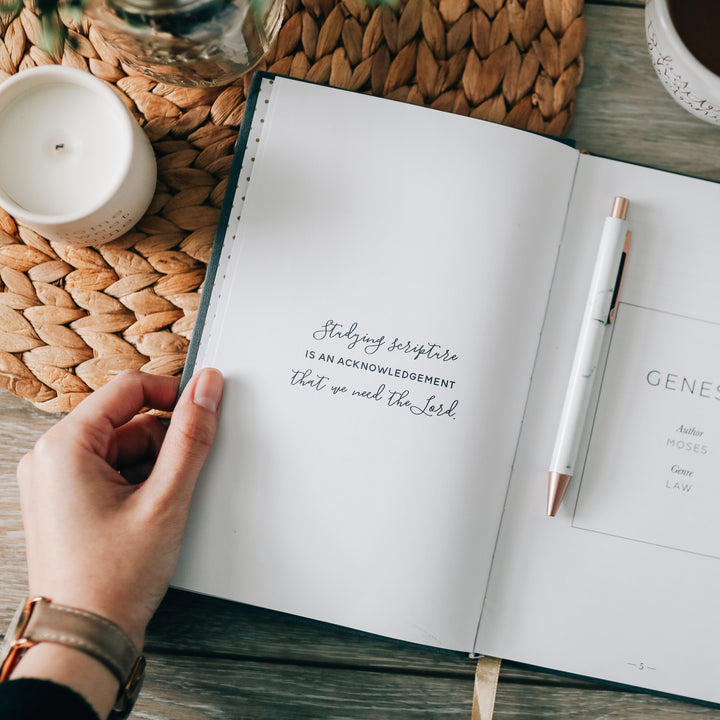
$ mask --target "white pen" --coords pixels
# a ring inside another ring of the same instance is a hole
[[[601,351],[607,327],[614,317],[614,309],[625,259],[629,246],[630,234],[627,230],[627,213],[629,202],[625,197],[615,197],[610,218],[606,217],[603,229],[566,394],[549,471],[547,514],[555,517],[572,478]]]

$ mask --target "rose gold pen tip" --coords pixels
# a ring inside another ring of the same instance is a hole
[[[563,500],[572,476],[551,471],[549,474],[548,487],[548,497],[547,512],[548,516],[554,517],[557,513]]]
[[[629,205],[629,200],[623,197],[617,196],[614,200],[611,213],[611,217],[620,219],[624,220],[627,218],[627,214]]]

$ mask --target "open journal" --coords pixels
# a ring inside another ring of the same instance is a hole
[[[290,79],[258,74],[247,109],[185,375],[203,366],[216,366],[227,376],[220,432],[196,492],[174,586],[440,648],[474,652],[710,701],[720,701],[716,656],[720,641],[720,300],[718,224],[720,185],[583,154],[561,142],[499,125]],[[603,223],[617,194],[629,198],[633,242],[616,319],[607,335],[575,474],[557,517],[546,515],[547,473]]]

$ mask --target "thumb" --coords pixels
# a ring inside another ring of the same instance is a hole
[[[173,412],[169,426],[147,485],[160,496],[165,498],[180,511],[186,511],[189,506],[195,483],[213,442],[216,433],[223,388],[223,375],[216,369],[203,369],[193,377],[184,390]]]

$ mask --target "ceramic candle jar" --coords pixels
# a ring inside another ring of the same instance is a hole
[[[20,72],[0,84],[0,205],[20,222],[48,239],[76,245],[99,245],[119,237],[133,227],[146,211],[154,194],[157,172],[155,157],[148,138],[122,102],[102,80],[80,70],[58,66],[44,66]]]

